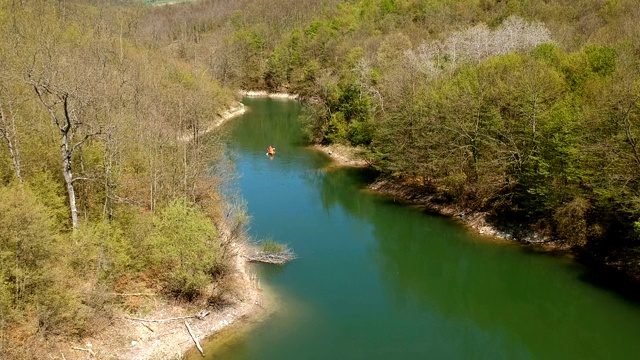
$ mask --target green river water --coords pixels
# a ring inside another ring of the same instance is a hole
[[[244,99],[250,111],[225,125],[230,132],[229,146],[240,177],[237,185],[248,206],[251,222],[250,234],[258,239],[270,238],[289,245],[300,258],[284,266],[253,265],[262,282],[277,294],[278,311],[250,331],[210,341],[205,351],[211,359],[622,359],[640,359],[640,305],[613,292],[596,286],[585,280],[586,269],[571,260],[533,252],[519,245],[490,240],[474,235],[452,220],[429,214],[362,189],[372,177],[366,171],[349,169],[323,170],[331,161],[326,156],[307,148],[298,118],[301,108],[298,102],[266,99]],[[264,152],[270,143],[278,151],[272,161]]]

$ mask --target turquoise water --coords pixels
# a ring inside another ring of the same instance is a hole
[[[289,245],[300,258],[284,266],[254,265],[260,279],[278,294],[279,312],[246,334],[212,342],[209,359],[635,359],[640,357],[640,306],[616,294],[583,281],[585,269],[571,260],[533,253],[518,245],[488,241],[470,233],[458,224],[446,218],[431,215],[362,189],[372,176],[360,170],[322,170],[330,161],[325,156],[306,148],[298,117],[301,107],[297,102],[265,99],[245,99],[250,111],[242,117],[229,122],[230,145],[240,178],[238,184],[252,217],[250,235],[260,239],[270,238]],[[264,154],[271,143],[278,153],[272,160]]]

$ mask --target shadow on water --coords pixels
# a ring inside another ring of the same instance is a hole
[[[578,258],[577,260],[585,266],[584,270],[580,277],[580,280],[592,285],[614,293],[634,304],[640,305],[640,282],[630,277],[623,272],[616,269],[596,265]]]
[[[636,305],[640,305],[640,281],[629,276],[625,272],[593,262],[586,258],[582,258],[569,253],[565,250],[544,249],[533,245],[523,244],[507,240],[496,239],[488,246],[501,244],[518,246],[518,250],[529,255],[555,258],[559,261],[573,260],[577,271],[576,279],[590,285],[604,290],[622,298]],[[336,185],[351,182],[355,183],[359,189],[363,189],[375,180],[379,173],[372,169],[342,169],[343,174],[334,178],[324,177],[324,181],[336,183],[328,187],[334,189]],[[416,205],[410,202],[387,195],[373,193],[370,195],[378,198],[378,202],[387,206],[412,207],[421,212],[426,216],[443,219],[443,221],[450,221],[457,222],[457,220],[437,212],[427,207]],[[349,210],[351,197],[344,197],[341,205]],[[331,193],[336,195],[334,191],[323,191],[323,194]],[[323,198],[330,197],[326,194]],[[336,199],[331,201],[341,202]],[[357,216],[358,212],[352,214]]]

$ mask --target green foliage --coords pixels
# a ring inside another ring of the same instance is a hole
[[[36,317],[40,329],[47,334],[65,332],[75,332],[82,328],[81,319],[77,317],[76,311],[80,307],[79,300],[73,289],[66,286],[69,282],[64,279],[68,275],[64,263],[66,249],[59,236],[50,212],[44,205],[39,202],[35,194],[23,185],[12,185],[0,188],[0,196],[3,200],[0,205],[0,311],[10,315],[8,319],[19,323],[24,315],[31,314]]]
[[[7,320],[13,318],[13,304],[12,293],[14,292],[12,284],[6,279],[4,273],[3,276],[0,280],[0,318]],[[7,325],[0,324],[0,331],[5,331],[4,327]]]
[[[205,286],[211,282],[220,265],[220,243],[216,229],[210,220],[199,209],[183,200],[176,200],[167,205],[154,219],[154,231],[144,245],[148,252],[147,265],[158,277],[161,285],[166,292],[190,299],[194,298],[201,294]]]
[[[609,76],[615,71],[616,59],[616,50],[608,46],[598,45],[590,45],[584,48],[584,52],[586,55],[587,63],[591,71],[600,76]]]
[[[349,126],[349,132],[348,137],[351,144],[356,146],[361,145],[366,145],[370,144],[373,138],[375,131],[375,122],[372,120],[368,120],[360,121],[356,120],[351,122]]]
[[[549,43],[545,43],[547,44],[542,44],[533,49],[532,53],[535,58],[545,62],[550,65],[556,67],[559,65],[563,55],[561,50],[557,45]]]
[[[388,14],[395,13],[396,11],[396,1],[394,0],[381,0],[380,3],[380,7],[383,13],[384,14]]]
[[[9,156],[4,154],[4,150],[0,149],[0,184],[4,185],[8,184],[13,180],[15,176],[15,172],[13,170],[10,158]]]
[[[342,112],[336,112],[331,115],[329,126],[327,138],[331,143],[339,143],[345,141],[349,136],[349,125]]]
[[[267,70],[265,74],[265,81],[268,87],[273,90],[277,90],[281,86],[288,83],[290,78],[291,68],[289,65],[289,59],[284,50],[277,51],[276,49],[267,62]]]
[[[285,245],[279,243],[272,240],[267,240],[263,242],[261,249],[264,253],[271,254],[278,254],[288,249]]]
[[[54,178],[50,173],[44,172],[35,174],[34,176],[27,179],[26,184],[29,189],[34,192],[39,201],[46,206],[51,214],[56,228],[61,229],[70,226],[67,203],[68,200],[65,197],[63,186],[59,180]]]
[[[176,84],[185,88],[192,88],[195,86],[196,82],[194,75],[188,71],[177,68],[169,70],[168,77],[170,83]]]
[[[357,85],[352,83],[345,83],[329,88],[325,94],[331,114],[327,127],[321,130],[326,132],[326,139],[333,143],[348,143],[354,145],[367,145],[372,141],[374,133],[375,127],[372,117],[371,108],[371,101],[368,94],[364,93],[363,89]],[[323,122],[320,118],[318,121]]]
[[[55,236],[54,229],[50,214],[44,206],[40,204],[33,193],[23,186],[17,185],[0,188],[0,195],[3,200],[0,204],[0,233],[2,249],[2,269],[7,272],[4,277],[15,279],[18,292],[14,295],[16,300],[28,298],[35,287],[40,285],[44,282],[43,278],[46,274],[44,267],[55,257],[56,245],[58,240]]]
[[[259,33],[252,31],[248,29],[242,29],[234,33],[234,39],[242,44],[246,47],[249,52],[255,52],[260,51],[263,47],[265,43],[264,39],[262,37]]]
[[[239,57],[233,60],[238,61],[238,65],[246,78],[253,83],[258,83],[262,86],[261,80],[264,79],[264,72],[265,68],[263,65],[262,56],[265,56],[264,49],[266,42],[261,30],[248,29],[240,26],[233,34],[232,43]]]
[[[312,39],[318,34],[320,30],[324,25],[321,21],[312,21],[304,31],[305,36],[311,39]]]
[[[331,114],[326,130],[326,137],[330,142],[337,143],[348,143],[355,145],[369,144],[373,138],[374,130],[374,125],[371,112],[371,102],[369,96],[363,92],[363,89],[356,85],[351,83],[345,83],[332,88],[330,92],[326,93],[327,99],[330,103]]]
[[[301,120],[304,125],[305,133],[312,142],[319,143],[324,142],[327,131],[328,123],[327,125],[326,120],[329,116],[326,108],[320,104],[315,105],[311,104],[304,107],[301,116]]]
[[[98,281],[106,281],[112,283],[123,278],[132,275],[134,267],[132,257],[133,250],[130,240],[116,224],[112,223],[99,222],[85,224],[78,232],[73,234],[73,239],[75,247],[71,261],[72,266],[77,273],[84,277],[90,278],[94,277]]]
[[[640,240],[640,220],[633,222],[633,229],[634,237],[636,241]]]
[[[354,84],[350,83],[341,86],[342,91],[339,100],[339,108],[345,115],[345,117],[351,121],[364,121],[370,118],[370,108],[371,104],[368,95],[364,93],[364,89]]]
[[[573,90],[577,91],[581,89],[589,79],[596,77],[603,77],[612,75],[616,67],[616,53],[614,49],[608,46],[596,45],[590,45],[585,47],[579,52],[571,54],[565,57],[562,63],[562,69],[569,85]]]

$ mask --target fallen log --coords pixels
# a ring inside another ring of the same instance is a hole
[[[125,319],[136,321],[148,322],[161,323],[174,321],[181,320],[189,319],[193,318],[197,318],[197,315],[193,315],[189,316],[177,317],[172,318],[162,319],[147,319],[124,316]]]
[[[88,348],[74,347],[72,347],[72,349],[82,351],[88,352],[89,353],[89,357],[94,356],[95,356],[95,354],[92,349]]]
[[[187,321],[185,320],[184,322],[189,333],[189,334],[191,337],[197,348],[203,357],[205,356],[204,352],[198,340],[193,333],[191,328]]]
[[[201,320],[205,317],[210,314],[210,312],[205,310],[201,310],[198,314],[194,315],[178,317],[163,319],[147,319],[124,316],[123,318],[134,321],[148,322],[161,323],[175,321],[179,320],[183,320],[195,318]]]
[[[141,326],[142,325],[150,331],[153,332],[155,332],[151,327],[143,322],[141,322]]]
[[[138,296],[156,296],[159,294],[149,293],[111,293],[111,295],[116,296],[128,297],[131,296],[133,297]]]

